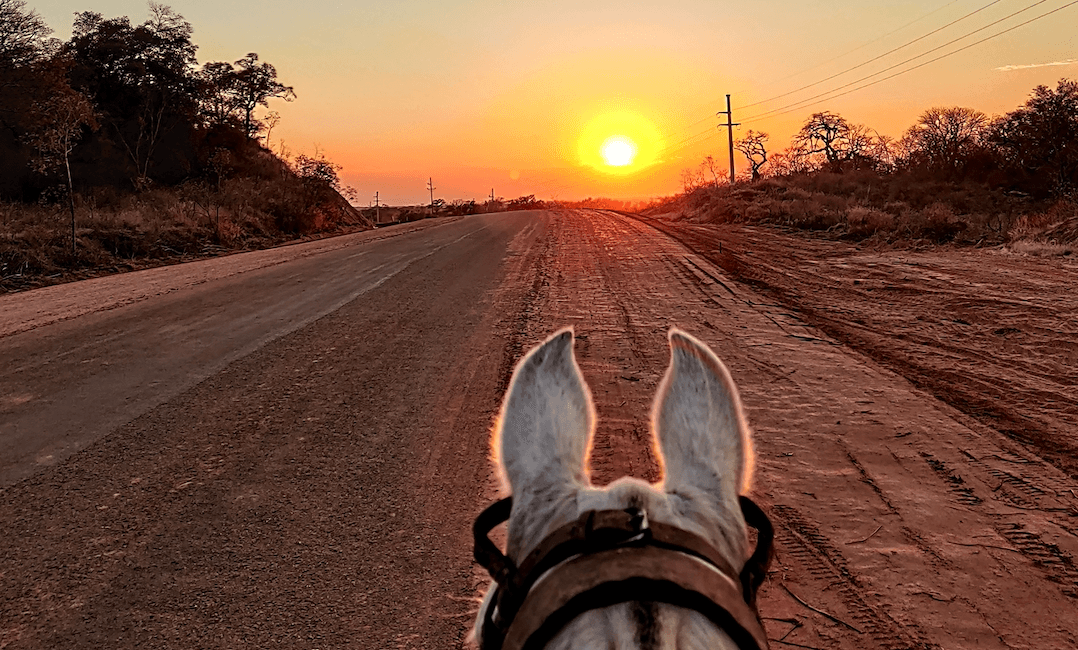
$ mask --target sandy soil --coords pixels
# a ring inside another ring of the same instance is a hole
[[[897,251],[879,252],[849,244],[743,226],[698,226],[651,221],[736,277],[789,306],[796,317],[823,329],[838,340],[888,366],[919,387],[992,428],[1002,432],[1078,480],[1078,293],[1078,261],[1065,257],[1047,259],[1014,254],[1001,249],[939,248],[924,252]]]
[[[897,325],[911,307],[871,307],[889,276],[867,274],[869,252],[749,230],[676,232],[692,249],[638,220],[598,210],[515,215],[500,228],[425,259],[354,302],[269,343],[57,465],[0,492],[0,648],[145,647],[459,648],[485,581],[470,559],[469,523],[497,491],[486,459],[489,427],[514,363],[529,347],[566,323],[576,326],[578,360],[594,394],[600,420],[591,470],[599,484],[624,474],[659,479],[648,438],[648,407],[668,360],[665,333],[674,324],[709,342],[738,381],[756,435],[758,471],[754,494],[772,516],[778,532],[778,556],[759,603],[775,648],[1062,648],[1078,646],[1078,483],[1062,469],[1066,454],[1009,436],[998,418],[970,411],[936,388],[874,350],[891,336],[883,326],[863,344],[818,319],[834,274],[843,314],[892,313]],[[947,341],[949,328],[1019,329],[1033,337],[1004,350],[1012,356],[1022,391],[1039,371],[1061,408],[1038,415],[1064,441],[1074,400],[1059,351],[1075,321],[1062,288],[1055,303],[1031,288],[1019,294],[1029,322],[1001,326],[958,313],[968,325],[928,320],[923,340]],[[1016,263],[1015,284],[1055,286],[1043,262],[982,257],[927,253],[905,273],[936,292],[920,298],[926,306],[996,295],[942,278],[941,263],[995,283]],[[947,345],[909,344],[923,368],[963,368],[935,354],[962,355],[966,340]],[[748,274],[759,256],[761,273],[792,274],[789,290]],[[1003,375],[1005,363],[984,371],[970,360],[969,381]],[[1031,400],[1002,397],[1002,408],[1034,415]],[[785,302],[793,289],[807,307],[795,309]]]

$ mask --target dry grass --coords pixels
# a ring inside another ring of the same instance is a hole
[[[372,225],[337,194],[312,200],[299,184],[245,178],[226,181],[219,191],[198,184],[125,195],[99,194],[76,197],[76,247],[72,253],[70,215],[65,202],[49,205],[0,204],[0,291],[15,291],[86,277],[236,251],[263,248],[311,234],[368,228]]]
[[[731,222],[772,224],[798,230],[816,231],[830,237],[897,245],[930,245],[948,242],[997,245],[1020,241],[1042,240],[1047,244],[1068,244],[1078,240],[1078,232],[1055,232],[1077,211],[1074,203],[1062,201],[1051,205],[1038,204],[1023,196],[1014,196],[973,183],[946,183],[905,175],[881,176],[873,172],[849,172],[841,174],[821,173],[770,178],[755,182],[703,187],[649,209],[648,214],[677,212],[679,218],[702,223]]]

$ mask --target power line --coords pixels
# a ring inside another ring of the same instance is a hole
[[[993,1],[945,25],[870,59],[820,80],[793,90],[762,100],[748,104],[741,108],[748,108],[773,101],[821,84],[852,71],[858,69],[925,39],[994,5],[1003,0],[993,0]],[[1029,10],[1033,5],[1021,11]],[[1048,0],[1040,0],[1043,2]]]
[[[827,64],[882,40],[932,15],[960,0],[952,0],[952,1],[897,28],[846,52],[814,66],[783,77],[780,81],[794,77]],[[988,5],[966,15],[938,29],[880,56],[884,56],[935,33],[978,12],[999,1],[997,0]],[[741,107],[745,108],[775,100],[776,99],[828,80],[834,77],[830,77],[797,90]],[[700,124],[710,121],[713,117],[709,115],[683,127],[682,132],[687,131]],[[710,102],[700,105],[701,110],[713,104]],[[861,66],[857,66],[834,76],[838,76]],[[860,65],[864,65],[872,61],[870,61]]]
[[[914,61],[987,29],[1044,3],[1049,0],[1040,0],[1026,7],[941,45],[927,51],[878,71],[824,92],[813,96],[775,109],[771,109],[744,119],[746,122],[773,116],[787,110],[813,101],[862,82]],[[989,38],[997,36],[1049,15],[1069,6],[1069,4],[1028,21],[1012,27]],[[946,56],[956,53],[990,39],[984,39],[954,51]],[[912,70],[924,66],[922,64],[908,70]],[[930,63],[944,57],[930,60]],[[884,79],[889,79],[896,75],[891,75]]]
[[[912,67],[848,90],[825,98],[827,100],[844,96],[870,86],[874,85],[920,68],[963,51],[1012,31],[1077,4],[1078,0],[1072,0],[1071,2],[1021,23],[942,55]],[[804,108],[803,104],[810,104],[813,100],[851,85],[847,84],[829,92],[789,105],[788,110],[778,109],[745,119],[745,122],[768,119]],[[870,78],[876,75],[870,75],[858,81]],[[875,74],[881,74],[885,70]],[[914,58],[919,58],[924,54]]]
[[[903,30],[910,26],[927,18],[958,2],[960,0],[951,0],[951,1],[901,26],[870,41],[864,43],[854,48],[825,61],[786,76],[776,81],[784,81],[790,78],[795,77],[828,64],[867,47]],[[750,104],[746,106],[751,106],[754,104]]]
[[[768,119],[799,110],[821,98],[828,100],[843,96],[907,73],[966,50],[998,37],[1077,4],[1078,0],[1074,0],[1057,8],[952,51],[898,72],[837,94],[832,93],[878,75],[927,55],[981,31],[1041,4],[1048,0],[1042,0],[1036,3],[938,47],[873,74],[807,99],[803,100],[744,119],[742,124]],[[671,155],[711,138],[718,132],[710,129],[680,141],[663,150],[660,155]],[[702,136],[708,136],[696,142],[691,142]]]

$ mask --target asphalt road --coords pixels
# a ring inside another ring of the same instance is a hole
[[[1078,504],[1074,480],[800,320],[795,312],[734,281],[708,259],[640,221],[599,210],[501,214],[437,221],[35,291],[0,299],[0,586],[0,648],[198,647],[453,648],[462,644],[485,582],[470,558],[470,520],[499,490],[487,460],[490,428],[515,360],[561,325],[575,326],[577,358],[595,399],[599,420],[591,461],[592,479],[601,485],[623,474],[660,479],[648,436],[648,406],[668,361],[665,333],[674,324],[707,341],[732,370],[756,434],[757,476],[754,494],[776,522],[778,560],[761,593],[761,609],[771,638],[810,648],[961,648],[1074,647],[1078,638]]]

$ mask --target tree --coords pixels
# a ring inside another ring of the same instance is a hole
[[[234,91],[235,81],[235,70],[232,64],[227,62],[206,62],[196,76],[200,87],[200,113],[205,121],[204,126],[214,127],[230,125],[234,123],[238,127],[237,113],[238,109]]]
[[[197,112],[197,81],[193,72],[197,47],[191,41],[193,30],[189,22],[166,5],[150,3],[151,18],[135,28],[126,17],[105,20],[100,13],[83,12],[76,15],[72,39],[65,45],[65,54],[72,62],[70,77],[73,88],[89,96],[100,110],[102,119],[127,155],[134,169],[134,185],[140,188],[148,183],[156,151],[162,140],[184,130],[187,136],[194,125]]]
[[[1062,79],[1054,90],[1042,85],[1035,88],[1025,104],[993,125],[988,139],[998,147],[1005,166],[1023,176],[1030,189],[1057,195],[1065,194],[1078,186],[1078,81]]]
[[[794,142],[800,156],[807,157],[822,153],[829,166],[836,172],[847,155],[847,148],[851,132],[851,124],[844,118],[831,112],[820,112],[812,115],[794,138]]]
[[[758,180],[761,175],[759,170],[768,161],[767,152],[765,144],[769,136],[765,133],[749,130],[743,138],[738,139],[735,143],[735,148],[746,156],[751,166],[752,181]]]
[[[36,103],[34,107],[38,120],[26,138],[36,152],[35,165],[39,171],[44,172],[62,163],[66,173],[71,223],[71,245],[73,254],[76,246],[74,192],[69,156],[83,134],[85,127],[96,128],[97,124],[92,106],[86,97],[77,92],[65,87],[46,99]]]
[[[253,137],[262,126],[252,118],[253,112],[259,105],[267,107],[269,98],[279,98],[292,102],[296,97],[293,88],[277,82],[277,73],[273,65],[264,62],[260,64],[257,53],[251,53],[234,63],[239,68],[235,73],[234,87],[232,91],[238,108],[243,116],[244,131],[248,137]]]
[[[47,37],[53,32],[34,10],[27,10],[25,0],[0,0],[0,70],[10,70],[28,65],[39,59],[48,47]]]
[[[917,122],[905,134],[907,152],[912,157],[911,164],[921,162],[931,170],[947,173],[953,176],[961,173],[965,165],[982,147],[989,123],[988,116],[978,110],[962,107],[933,107],[922,113]]]
[[[29,112],[29,106],[37,85],[37,75],[33,65],[48,55],[51,41],[47,39],[52,31],[35,11],[27,9],[25,0],[0,0],[0,122],[9,126],[19,123]]]

